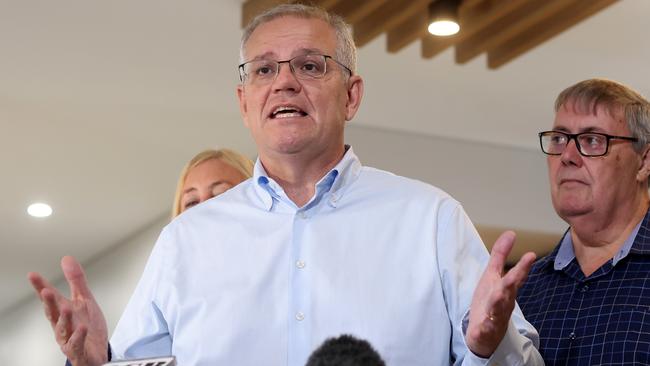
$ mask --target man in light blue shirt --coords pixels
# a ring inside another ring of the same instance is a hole
[[[260,152],[253,177],[222,195],[183,213],[162,231],[136,289],[109,343],[116,359],[173,354],[181,365],[304,365],[312,351],[326,339],[344,333],[367,339],[390,365],[498,364],[515,365],[543,365],[536,348],[537,332],[523,319],[514,299],[535,257],[529,253],[505,276],[502,268],[515,236],[511,233],[504,234],[496,243],[491,258],[459,203],[435,187],[361,165],[352,148],[344,144],[344,124],[355,116],[363,94],[363,80],[355,73],[356,52],[348,26],[339,18],[304,5],[284,5],[256,17],[243,33],[240,70],[241,82],[237,89],[242,117]],[[43,301],[60,345],[74,365],[98,365],[106,360],[106,327],[99,308],[85,284],[82,270],[72,258],[63,259],[74,301],[82,301],[84,306],[75,306],[36,276],[31,280]]]

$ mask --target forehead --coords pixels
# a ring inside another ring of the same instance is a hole
[[[611,133],[616,132],[620,133],[629,131],[623,115],[620,111],[614,110],[604,105],[600,105],[587,107],[583,104],[572,101],[568,101],[559,108],[555,115],[554,128],[566,129],[572,132],[594,131],[609,132]]]
[[[195,183],[205,181],[203,180],[218,179],[227,176],[235,169],[228,164],[216,158],[211,158],[200,163],[190,169],[189,170],[186,177],[185,184]]]
[[[301,18],[293,16],[283,16],[259,25],[251,35],[245,45],[245,58],[250,59],[264,57],[269,57],[281,59],[287,59],[308,50],[312,50],[331,55],[336,51],[336,32],[330,25],[321,19],[313,18]]]

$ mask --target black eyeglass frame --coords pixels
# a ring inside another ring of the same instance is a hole
[[[587,157],[597,157],[606,155],[608,153],[610,144],[610,140],[615,139],[628,141],[633,142],[637,142],[638,138],[626,136],[621,136],[611,135],[603,133],[593,132],[584,132],[576,134],[572,134],[560,131],[551,130],[549,131],[543,131],[538,133],[540,145],[541,149],[544,154],[554,156],[561,155],[568,146],[569,142],[574,139],[578,151],[582,156]],[[581,145],[578,138],[584,135],[595,135],[605,137],[606,141],[605,149],[604,153],[592,155],[584,153]],[[558,153],[550,153],[545,151],[543,142],[542,140],[545,135],[551,134],[551,133],[564,135],[568,139],[564,148],[562,152]]]
[[[276,78],[280,71],[280,64],[287,63],[293,75],[296,75],[293,67],[291,61],[299,57],[310,56],[320,56],[324,57],[325,61],[325,69],[323,73],[323,77],[327,72],[327,58],[333,61],[337,64],[345,69],[351,77],[354,74],[351,69],[336,59],[329,55],[321,54],[313,54],[312,53],[305,55],[299,55],[287,60],[278,61],[272,60],[265,60],[268,61],[275,62],[278,66],[275,75]],[[245,77],[244,66],[252,62],[261,61],[259,60],[250,60],[238,65],[238,68],[240,80],[243,84]],[[319,77],[314,79],[322,78],[322,76]]]

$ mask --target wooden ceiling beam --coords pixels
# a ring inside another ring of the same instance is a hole
[[[334,8],[341,3],[347,1],[341,0],[294,0],[294,2],[298,2],[316,6],[327,10],[330,11]]]
[[[421,54],[423,58],[431,58],[437,55],[451,46],[457,41],[456,36],[442,37],[438,37],[428,34],[421,38]]]
[[[362,47],[382,33],[387,32],[387,50],[394,54],[420,38],[422,58],[431,58],[452,46],[456,47],[456,63],[465,63],[484,52],[488,53],[488,67],[497,68],[597,12],[619,0],[463,0],[459,8],[460,33],[450,37],[437,37],[429,35],[426,29],[429,20],[428,7],[431,0],[366,0],[362,1],[344,0],[246,0],[242,5],[242,26],[246,25],[256,15],[274,6],[284,3],[306,3],[315,5],[342,16],[353,26],[356,45]]]
[[[358,47],[360,47],[368,43],[383,32],[387,32],[391,30],[418,11],[422,9],[423,4],[428,4],[430,0],[390,0],[369,14],[362,20],[353,24],[355,41]]]
[[[462,42],[467,39],[471,39],[471,37],[482,32],[492,23],[504,17],[518,9],[530,0],[511,0],[507,1],[497,0],[464,0],[461,4],[459,10],[459,21],[461,24],[461,31],[456,35],[449,37],[438,37],[430,35],[426,30],[426,25],[421,36],[421,53],[423,58],[432,58],[450,46]]]
[[[507,1],[499,0],[473,0],[475,1],[463,0],[458,11],[459,22],[462,26],[461,31],[472,35],[480,31],[488,25],[508,15],[514,11],[527,4],[530,0],[511,0]]]
[[[480,31],[475,30],[456,45],[456,62],[461,64],[469,61],[480,54],[503,43],[537,23],[552,16],[578,0],[525,0],[512,5],[506,9],[500,9],[499,16],[496,16],[487,23],[482,24]],[[460,18],[461,24],[472,25],[484,16],[479,12],[473,14],[469,13]]]
[[[572,2],[572,4],[550,18],[538,23],[504,43],[488,51],[488,67],[494,69],[499,67],[558,34],[614,3],[619,0],[580,0]]]
[[[417,40],[424,37],[428,34],[427,28],[429,20],[427,9],[425,5],[422,11],[418,11],[413,15],[406,19],[387,33],[387,50],[392,53],[396,53],[408,45]]]
[[[462,0],[461,6],[467,8],[469,8],[473,7],[486,3],[490,2],[492,0]]]
[[[389,0],[374,0],[370,1],[341,1],[334,6],[328,9],[331,12],[342,16],[348,23],[352,24],[360,22],[361,20],[386,3]]]

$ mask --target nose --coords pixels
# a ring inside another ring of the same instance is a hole
[[[205,201],[210,199],[214,197],[215,195],[212,190],[213,189],[206,189],[202,191],[201,191],[199,195],[199,203],[203,203]]]
[[[570,165],[581,166],[583,161],[583,157],[579,152],[576,138],[569,140],[564,150],[560,156],[561,161],[565,165]]]
[[[283,62],[278,65],[278,72],[276,77],[273,83],[273,92],[280,92],[287,91],[297,93],[300,91],[301,87],[300,83],[295,76],[291,67],[288,62]]]

